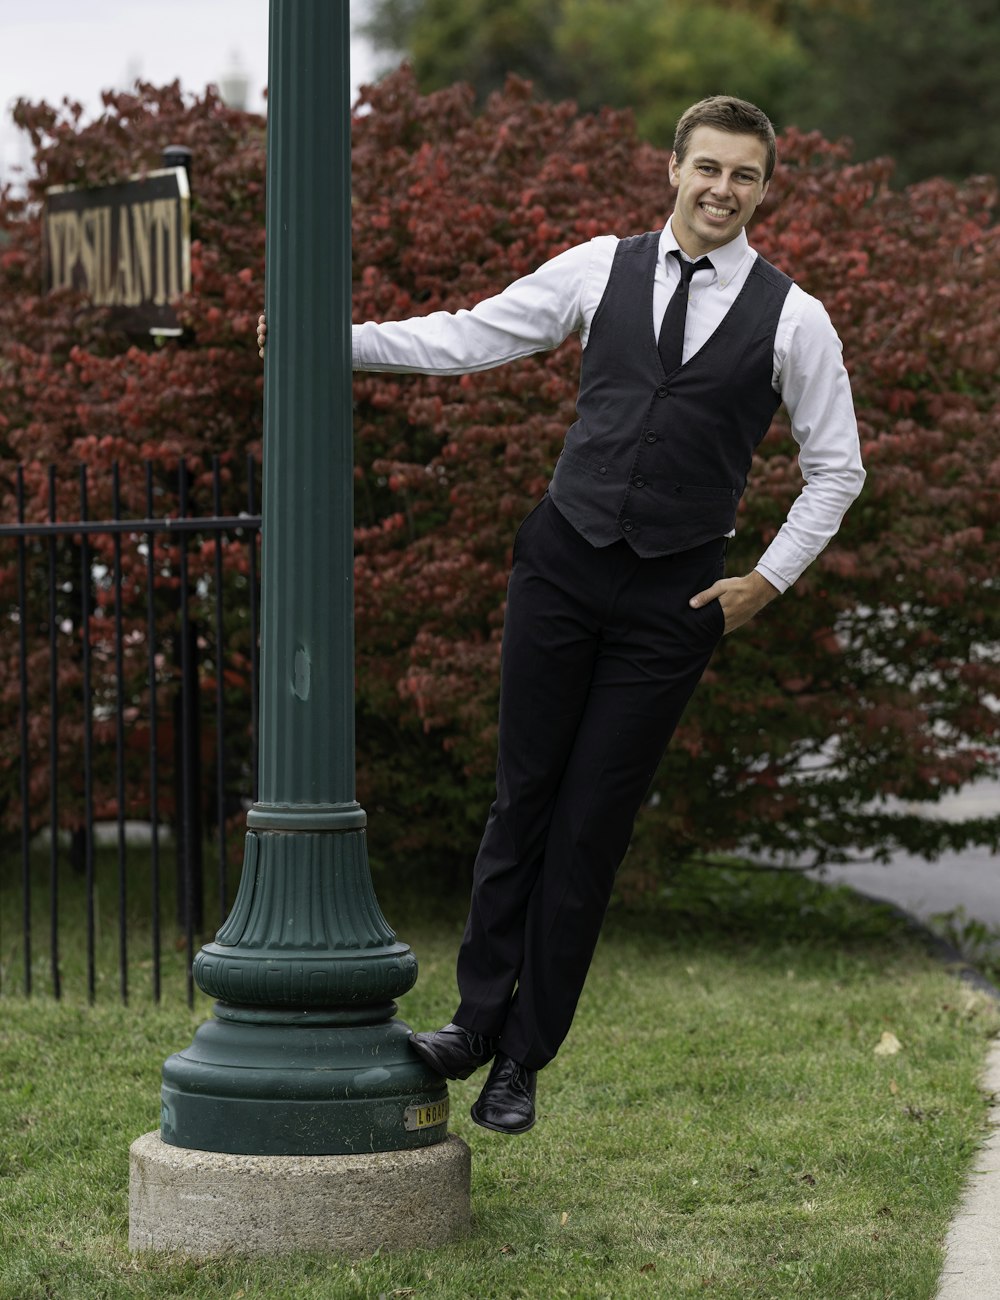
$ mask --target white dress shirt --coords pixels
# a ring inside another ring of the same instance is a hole
[[[472,308],[380,324],[369,322],[353,327],[353,366],[358,370],[448,375],[484,370],[556,346],[576,331],[585,349],[592,321],[607,285],[618,240],[616,236],[601,236],[561,253],[530,274]],[[793,284],[784,303],[775,336],[772,384],[789,413],[804,485],[784,523],[755,568],[781,592],[787,589],[834,536],[848,507],[859,493],[865,479],[849,380],[843,364],[841,343],[822,304]],[[693,277],[686,316],[683,357],[685,362],[706,343],[737,298],[757,256],[742,230],[734,240],[710,253],[712,267],[698,270]],[[669,220],[661,234],[653,294],[653,327],[656,334],[681,270],[669,251],[678,248]]]

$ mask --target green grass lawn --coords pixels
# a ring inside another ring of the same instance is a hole
[[[164,1057],[188,1044],[207,1003],[189,1012],[183,1001],[183,957],[169,937],[163,1005],[151,1006],[143,982],[144,942],[134,941],[133,998],[127,1009],[116,1001],[112,935],[104,923],[97,1005],[87,1006],[71,969],[62,1003],[18,993],[14,892],[0,895],[4,928],[0,951],[8,990],[0,1002],[0,1300],[116,1300],[120,1297],[313,1300],[355,1297],[590,1298],[900,1300],[934,1297],[947,1225],[985,1128],[986,1101],[977,1087],[989,1038],[999,1027],[996,1006],[942,967],[892,913],[804,880],[714,868],[686,873],[644,911],[613,907],[570,1039],[539,1081],[539,1122],[531,1133],[514,1139],[480,1130],[467,1116],[482,1076],[451,1086],[452,1126],[473,1151],[473,1232],[447,1248],[349,1261],[332,1256],[194,1264],[127,1253],[128,1144],[157,1125],[159,1073]],[[454,1011],[454,956],[461,930],[463,899],[450,900],[436,917],[423,902],[396,898],[379,885],[388,918],[420,958],[421,977],[399,1012],[414,1027],[435,1027]],[[896,1035],[901,1051],[876,1055],[883,1033]],[[39,990],[43,982],[44,952],[39,938]]]

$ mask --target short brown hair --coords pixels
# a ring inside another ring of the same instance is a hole
[[[777,155],[774,129],[766,114],[750,102],[730,96],[716,95],[701,100],[686,110],[677,123],[673,148],[679,162],[684,160],[692,133],[698,126],[706,126],[736,134],[750,134],[761,140],[766,147],[766,168],[765,181],[770,179],[775,167]]]

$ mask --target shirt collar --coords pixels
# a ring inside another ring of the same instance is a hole
[[[723,288],[730,282],[748,255],[752,253],[745,231],[741,229],[737,236],[731,241],[708,254],[714,268],[719,286]],[[680,248],[672,229],[671,221],[669,218],[660,236],[659,247],[659,255],[662,260],[671,250]]]

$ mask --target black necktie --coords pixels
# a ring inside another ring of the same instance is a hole
[[[664,315],[658,339],[658,347],[665,373],[670,374],[682,365],[684,332],[690,282],[695,271],[713,265],[707,257],[694,262],[684,260],[678,250],[670,250],[671,255],[677,258],[680,268],[680,278]]]

